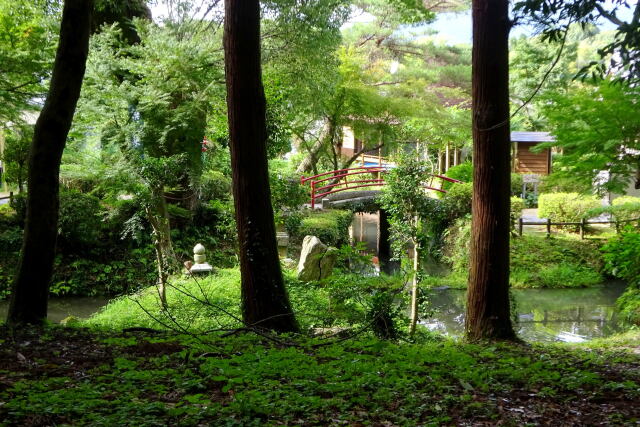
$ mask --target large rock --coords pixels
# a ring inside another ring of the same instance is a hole
[[[328,247],[324,244],[315,236],[305,236],[302,246],[302,249],[298,266],[298,279],[305,281],[310,281],[323,279],[330,276],[337,258],[338,249],[332,247]]]

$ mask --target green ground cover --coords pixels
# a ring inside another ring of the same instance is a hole
[[[605,278],[604,267],[605,263],[601,249],[606,241],[601,239],[580,240],[579,237],[569,234],[560,234],[548,239],[542,235],[525,235],[511,238],[510,263],[511,271],[510,278],[511,286],[515,288],[539,288],[586,287],[601,284]],[[452,267],[451,273],[445,275],[426,277],[422,282],[427,286],[448,286],[456,288],[466,288],[468,264],[468,240],[463,237],[454,237],[448,240],[445,258]],[[460,234],[465,235],[463,230]]]
[[[278,342],[249,334],[223,337],[219,334],[192,336],[165,333],[150,336],[59,327],[46,329],[39,338],[32,329],[0,329],[0,418],[3,425],[343,425],[531,425],[553,421],[562,425],[611,424],[633,424],[640,419],[640,356],[636,355],[638,335],[628,339],[636,342],[636,347],[613,347],[605,345],[571,347],[563,345],[467,344],[441,339],[415,343],[381,341],[367,335],[326,345],[328,341],[281,337]]]

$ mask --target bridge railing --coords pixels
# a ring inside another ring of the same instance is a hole
[[[378,166],[369,167],[365,166],[361,167],[347,168],[322,173],[308,177],[301,176],[301,184],[310,183],[311,208],[315,208],[316,200],[329,195],[344,191],[368,187],[378,187],[386,184],[383,176],[388,170],[387,168]],[[374,178],[366,179],[351,180],[347,179],[352,176],[358,176],[364,174],[373,174]],[[454,183],[460,183],[460,181],[441,175],[431,174],[432,177],[439,178],[446,181]],[[445,193],[445,190],[431,186],[424,186],[425,189]]]

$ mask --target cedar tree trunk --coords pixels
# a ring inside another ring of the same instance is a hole
[[[226,0],[224,39],[228,116],[235,213],[238,231],[243,319],[247,326],[256,326],[282,332],[298,330],[283,281],[278,255],[273,211],[270,198],[266,144],[266,103],[261,79],[260,50],[260,9],[258,0]]]
[[[80,93],[87,58],[93,6],[93,0],[66,0],[63,9],[59,41],[49,91],[42,111],[36,123],[29,157],[27,209],[23,242],[16,275],[13,284],[7,323],[41,323],[46,319],[49,288],[53,269],[58,219],[59,170],[61,158]]]
[[[510,157],[508,69],[508,37],[511,24],[508,17],[508,0],[473,0],[472,102],[473,120],[473,155],[474,169],[472,215],[472,234],[466,320],[466,334],[468,339],[515,339],[510,319],[509,288]]]

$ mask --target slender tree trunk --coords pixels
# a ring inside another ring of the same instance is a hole
[[[266,147],[266,132],[265,97],[261,79],[260,52],[260,9],[258,0],[225,0],[225,25],[224,38],[228,115],[235,212],[238,231],[243,320],[246,324],[283,332],[298,330],[282,277],[277,249],[273,210],[271,206]]]
[[[419,257],[419,242],[414,239],[413,262],[412,292],[411,295],[411,304],[410,311],[411,309],[410,322],[410,335],[413,335],[415,333],[418,316],[418,279]]]
[[[57,233],[58,214],[59,168],[62,154],[80,93],[87,58],[93,5],[93,0],[66,0],[63,8],[59,42],[49,90],[43,109],[36,123],[29,159],[27,207],[24,236],[18,268],[12,287],[12,292],[7,322],[12,323],[40,323],[46,319],[49,288],[52,274]]]
[[[472,234],[466,320],[466,334],[468,339],[515,339],[510,317],[509,294],[510,152],[508,83],[508,36],[511,24],[508,18],[508,0],[473,0],[472,106],[473,112],[474,167],[472,217]]]
[[[158,275],[157,284],[159,297],[163,308],[167,307],[166,291],[168,276],[177,270],[178,262],[173,247],[171,237],[171,231],[167,204],[164,195],[163,188],[157,188],[152,191],[152,207],[147,208],[147,217],[153,229],[153,236]]]
[[[399,266],[397,261],[391,261],[392,255],[390,236],[390,227],[387,210],[381,209],[378,211],[379,215],[377,251],[380,269],[381,272],[389,275],[394,273],[398,270]]]

